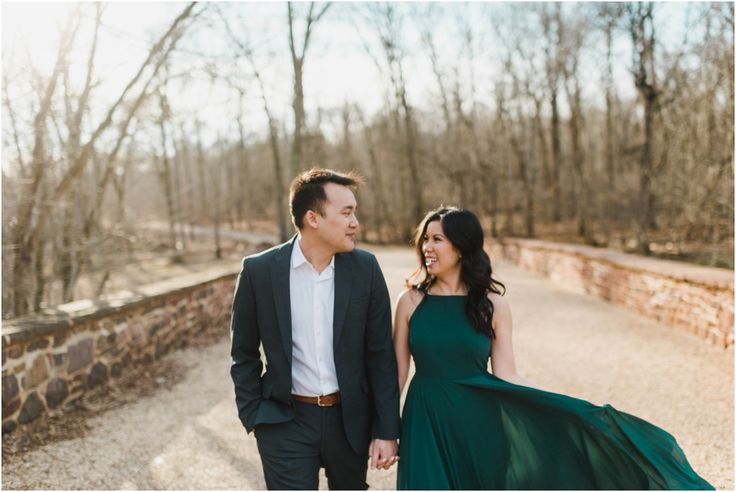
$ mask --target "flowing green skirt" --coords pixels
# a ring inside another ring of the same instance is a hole
[[[488,373],[458,379],[436,378],[416,375],[411,382],[403,411],[398,482],[398,489],[714,489],[709,483],[695,473],[673,436],[664,430],[639,418],[617,410],[609,405],[597,406],[583,400],[506,382]]]

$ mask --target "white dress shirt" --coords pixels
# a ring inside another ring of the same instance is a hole
[[[292,331],[292,393],[303,396],[317,396],[330,394],[339,390],[334,360],[333,343],[334,297],[334,255],[329,265],[319,274],[305,257],[300,247],[300,235],[294,243],[291,257],[290,280],[290,291]]]

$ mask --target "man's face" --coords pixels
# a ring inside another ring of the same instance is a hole
[[[357,203],[354,195],[350,188],[333,183],[325,183],[324,188],[327,200],[323,205],[323,215],[315,214],[317,225],[317,236],[336,253],[349,252],[353,250],[355,245],[355,234],[359,223],[356,216]]]

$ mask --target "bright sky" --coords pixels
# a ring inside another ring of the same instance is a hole
[[[363,48],[364,39],[376,48],[376,36],[369,25],[361,19],[359,2],[333,4],[316,29],[307,54],[304,85],[308,118],[315,120],[317,108],[339,108],[346,101],[358,103],[368,115],[382,108],[387,82]],[[152,41],[161,34],[186,4],[177,2],[114,2],[106,4],[95,72],[101,83],[96,93],[97,101],[114,99],[143,60]],[[26,98],[32,95],[30,86],[12,83],[20,76],[15,67],[26,66],[29,58],[37,71],[45,76],[51,73],[57,50],[61,25],[72,3],[2,2],[2,50],[4,71],[11,78],[9,86],[20,107],[27,103]],[[225,3],[222,7],[235,28],[240,25],[237,14],[245,18],[252,41],[258,48],[260,65],[272,108],[279,119],[291,125],[292,71],[286,36],[286,3]],[[441,61],[449,68],[457,59],[461,44],[453,17],[466,14],[474,28],[484,27],[485,32],[477,39],[475,76],[479,99],[491,103],[493,81],[496,70],[499,44],[490,27],[501,9],[509,9],[508,4],[469,4],[434,4],[449,15],[434,22],[433,30]],[[209,133],[205,138],[211,141],[219,134],[232,134],[235,114],[234,94],[222,84],[213,86],[209,78],[199,73],[185,88],[179,81],[172,82],[169,95],[176,110],[195,114],[206,123]],[[410,102],[426,110],[434,105],[436,86],[427,55],[419,40],[413,17],[426,4],[396,4],[399,10],[407,13],[404,41],[406,49],[405,70]],[[225,33],[200,26],[181,43],[181,49],[204,54],[199,65],[215,61],[226,52]],[[601,55],[588,52],[581,66],[586,99],[600,102]],[[628,98],[635,94],[628,69],[631,57],[628,38],[620,36],[615,49],[619,61],[615,73],[621,97]],[[662,39],[678,40],[688,3],[657,5],[668,28],[662,30]],[[265,121],[256,85],[251,85],[246,99],[248,131],[262,134]],[[77,68],[71,75],[81,87],[90,30],[81,33],[73,61]],[[216,72],[225,73],[233,68],[232,61],[216,65]],[[174,60],[191,62],[191,54],[181,53]],[[93,15],[93,4],[84,5],[87,16]],[[307,4],[296,5],[303,17]],[[322,128],[328,135],[335,129],[328,126]],[[89,17],[83,27],[89,29],[92,25]],[[176,62],[171,73],[177,73]]]

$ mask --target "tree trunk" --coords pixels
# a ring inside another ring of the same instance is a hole
[[[164,198],[167,212],[169,227],[169,235],[170,247],[175,251],[180,249],[177,242],[176,225],[176,213],[173,195],[171,166],[168,154],[168,140],[165,126],[165,122],[168,117],[168,112],[166,98],[162,92],[159,99],[161,107],[161,115],[159,119],[159,128],[160,132],[162,153],[157,162],[158,166],[158,174],[164,193]]]
[[[405,149],[410,181],[410,188],[413,199],[413,205],[412,222],[417,225],[422,218],[425,212],[424,208],[423,187],[420,181],[420,177],[417,160],[415,125],[411,109],[407,101],[405,84],[402,76],[400,77],[399,94],[399,100],[403,111],[404,123],[406,134],[406,142]]]
[[[633,4],[627,4],[634,55],[635,79],[635,85],[642,99],[644,107],[644,138],[639,163],[639,210],[637,224],[638,248],[639,252],[646,255],[650,254],[649,231],[654,222],[655,212],[655,198],[652,186],[653,170],[654,121],[655,113],[658,109],[659,90],[654,69],[655,38],[653,16],[653,6],[651,2]]]
[[[589,193],[585,170],[585,159],[582,148],[581,135],[583,125],[580,88],[577,76],[577,61],[574,61],[571,73],[567,74],[565,85],[571,113],[569,124],[571,137],[573,169],[575,178],[575,201],[577,220],[577,232],[584,240],[586,244],[591,244],[592,240],[589,219]]]
[[[214,166],[213,172],[210,173],[210,178],[212,182],[213,199],[212,218],[214,233],[214,255],[215,259],[222,259],[222,253],[220,235],[221,209],[222,193],[220,188],[221,182],[221,176],[223,164],[227,170],[227,155],[225,151],[225,142],[220,142],[221,150],[218,164]]]
[[[613,109],[614,93],[615,88],[613,77],[612,51],[613,35],[613,25],[609,23],[606,27],[606,63],[605,92],[606,112],[605,137],[605,166],[608,177],[608,185],[615,194],[617,179],[615,165],[615,155],[614,150],[615,130]]]
[[[302,75],[302,69],[303,65],[302,60],[294,59],[294,98],[293,107],[295,123],[292,145],[290,173],[290,177],[293,178],[302,170],[302,134],[305,120],[304,101]]]
[[[237,117],[238,133],[238,153],[237,158],[238,174],[238,186],[236,190],[236,206],[238,213],[238,222],[242,224],[246,220],[248,229],[252,228],[253,207],[253,195],[248,186],[250,175],[250,163],[247,151],[245,139],[245,130],[243,120],[243,104],[244,92],[240,92],[238,119]]]
[[[550,104],[551,108],[551,129],[552,152],[552,183],[553,187],[552,220],[559,223],[562,219],[562,201],[561,178],[561,128],[557,96],[557,88],[555,87],[551,94]]]
[[[303,86],[303,71],[305,58],[313,28],[330,6],[329,2],[315,15],[314,11],[315,3],[311,2],[306,21],[306,26],[300,52],[297,52],[294,33],[294,15],[291,2],[287,2],[289,35],[288,39],[294,73],[294,90],[293,99],[294,121],[294,134],[292,142],[291,163],[290,170],[292,179],[300,172],[303,166],[303,134],[305,127],[304,95]]]

